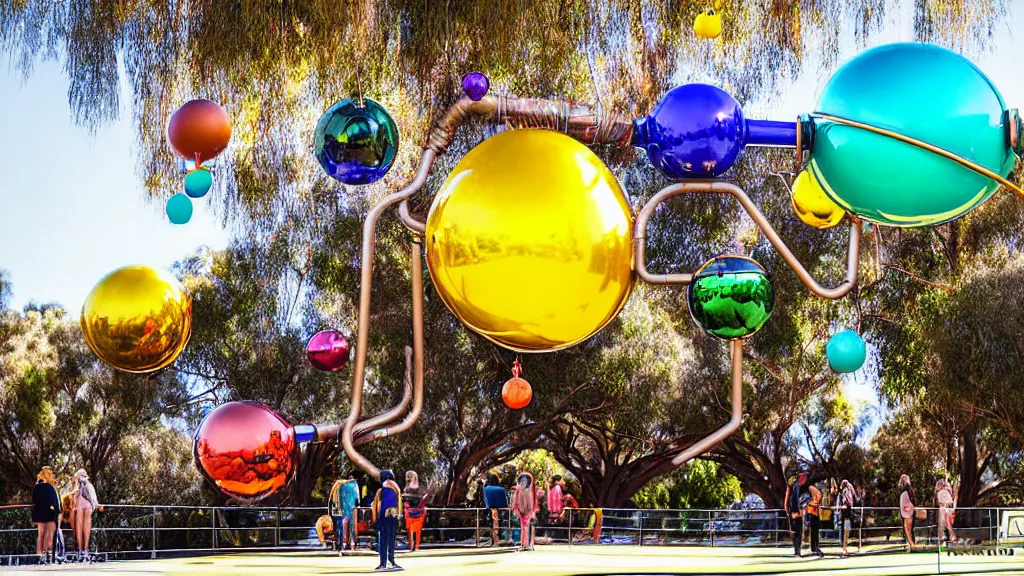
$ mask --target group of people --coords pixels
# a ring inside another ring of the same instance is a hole
[[[97,498],[95,489],[84,469],[79,469],[74,473],[69,491],[62,498],[58,491],[56,477],[50,466],[44,466],[39,473],[32,493],[32,520],[37,526],[36,552],[40,563],[44,564],[60,560],[64,555],[64,540],[60,527],[64,521],[70,523],[74,536],[79,560],[88,561],[93,511],[102,510]]]
[[[809,472],[801,470],[792,484],[788,487],[785,502],[785,510],[790,521],[795,556],[801,556],[805,525],[809,532],[811,553],[820,556],[824,555],[820,547],[820,531],[824,521],[835,515],[835,527],[838,531],[843,555],[847,555],[854,508],[859,495],[848,480],[843,480],[837,489],[833,482],[830,492],[832,498],[830,506],[821,490],[809,481]],[[953,526],[956,504],[955,491],[947,479],[942,478],[937,481],[935,489],[935,499],[937,506],[937,520],[940,541],[957,541]],[[908,550],[912,550],[916,545],[913,534],[914,520],[926,518],[926,511],[915,506],[916,498],[909,476],[904,473],[898,481],[900,510]]]
[[[382,470],[379,479],[381,486],[374,495],[370,508],[373,522],[376,527],[379,559],[378,571],[391,570],[401,570],[395,560],[395,554],[399,518],[404,518],[409,541],[409,551],[418,551],[422,541],[422,529],[426,515],[426,508],[430,496],[420,485],[418,475],[415,471],[407,471],[404,489],[399,486],[392,470]],[[350,473],[346,478],[336,481],[332,487],[329,500],[336,544],[340,554],[355,549],[358,534],[357,527],[358,523],[357,510],[360,498],[359,485],[354,473]]]
[[[514,488],[511,509],[520,521],[520,545],[522,549],[533,550],[536,540],[536,529],[539,519],[549,526],[562,526],[567,521],[566,510],[579,507],[577,501],[567,490],[566,481],[559,475],[554,475],[548,482],[548,487],[535,486],[533,477],[529,472],[523,471],[518,474]],[[491,544],[497,544],[496,527]]]

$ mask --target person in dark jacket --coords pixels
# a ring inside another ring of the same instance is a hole
[[[794,554],[800,558],[801,554],[804,521],[802,512],[801,497],[806,490],[808,475],[807,471],[801,470],[798,474],[796,479],[787,490],[787,494],[785,504],[785,510],[790,522],[790,527],[793,537]]]
[[[47,563],[52,552],[57,520],[61,512],[60,498],[55,486],[55,477],[50,467],[44,465],[37,477],[37,482],[33,490],[32,503],[32,521],[37,525],[37,545],[36,552],[39,557],[40,563]]]

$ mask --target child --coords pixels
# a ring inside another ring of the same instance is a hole
[[[393,472],[389,470],[382,470],[380,474],[380,481],[382,485],[375,495],[371,509],[374,522],[377,524],[378,542],[378,548],[380,563],[376,571],[388,570],[386,563],[391,563],[391,570],[403,570],[395,563],[395,551],[398,521],[402,514],[401,489],[395,481]]]
[[[521,536],[521,549],[532,550],[534,545],[533,522],[536,514],[539,510],[534,487],[534,480],[530,472],[522,472],[518,476],[513,497],[513,511],[519,516]]]

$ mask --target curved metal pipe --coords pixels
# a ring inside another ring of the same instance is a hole
[[[415,178],[410,184],[400,191],[387,196],[369,211],[363,227],[363,240],[361,266],[360,301],[358,321],[355,358],[353,364],[352,402],[349,416],[341,432],[341,441],[347,455],[354,464],[375,478],[379,478],[379,469],[356,450],[353,441],[354,433],[361,414],[368,338],[376,224],[385,209],[413,195],[424,185],[437,153],[430,149],[425,149]]]
[[[408,230],[421,236],[425,235],[426,224],[424,221],[420,221],[413,217],[409,209],[408,199],[404,199],[399,206],[398,212],[401,220]]]
[[[706,452],[739,429],[742,422],[743,410],[742,397],[743,375],[743,345],[742,340],[730,340],[731,370],[732,375],[731,402],[731,417],[728,423],[692,446],[673,459],[672,464],[680,466],[690,460]]]
[[[413,426],[418,420],[423,410],[424,396],[424,356],[423,333],[423,286],[422,282],[423,272],[421,246],[420,242],[412,242],[412,274],[413,294],[412,298],[413,334],[413,349],[406,347],[407,370],[406,374],[407,382],[409,377],[408,363],[411,356],[414,366],[413,407],[401,422],[392,426],[377,429],[355,439],[354,445],[358,446],[366,444],[380,438],[404,432]]]
[[[798,277],[814,294],[827,299],[837,299],[846,295],[856,284],[859,265],[859,248],[861,233],[860,220],[849,214],[850,230],[846,276],[840,284],[833,288],[822,287],[807,271],[745,192],[733,183],[713,181],[675,183],[664,188],[653,196],[638,214],[634,232],[636,269],[639,277],[646,282],[657,285],[678,284],[687,284],[692,281],[692,274],[651,274],[646,270],[645,253],[646,231],[648,222],[658,205],[669,198],[686,193],[711,193],[728,194],[736,198],[768,240]]]

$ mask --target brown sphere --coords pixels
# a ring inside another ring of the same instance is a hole
[[[227,112],[217,103],[204,99],[197,99],[186,103],[173,113],[168,124],[167,132],[170,143],[175,152],[186,159],[194,160],[199,164],[212,159],[221,153],[227,146],[232,133],[231,122]]]

